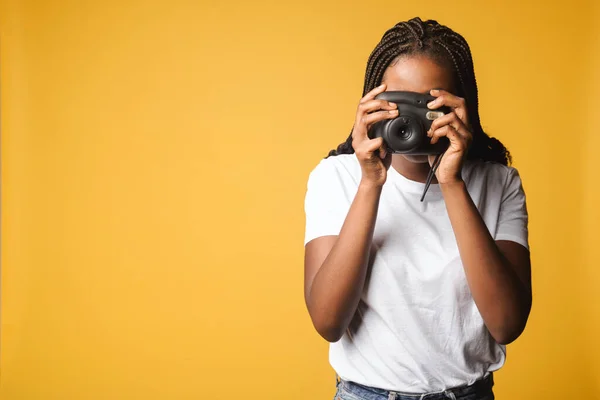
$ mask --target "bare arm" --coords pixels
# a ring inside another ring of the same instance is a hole
[[[450,140],[450,144],[443,157],[436,173],[437,179],[441,186],[448,213],[453,229],[468,283],[475,303],[489,331],[496,341],[502,344],[507,344],[515,340],[523,331],[531,308],[532,300],[529,251],[521,245],[510,241],[494,241],[467,190],[461,175],[462,164],[473,139],[469,124],[465,99],[456,96],[442,90],[432,90],[431,94],[438,98],[427,105],[433,109],[444,105],[452,108],[452,112],[433,121],[429,134],[432,144],[445,136]]]
[[[374,98],[386,89],[384,84],[370,92],[362,98],[359,104],[352,136],[352,144],[361,167],[361,181],[338,236],[325,236],[314,239],[305,246],[305,280],[304,291],[305,301],[314,326],[321,336],[331,342],[339,340],[349,325],[356,310],[365,284],[371,245],[382,187],[386,180],[391,161],[391,154],[387,154],[381,138],[369,139],[367,133],[370,126],[377,121],[394,118],[398,113],[396,104]]]
[[[314,326],[321,336],[331,342],[338,341],[348,326],[356,310],[365,282],[370,250],[381,191],[381,187],[371,187],[367,185],[361,185],[352,204],[339,236],[320,237],[308,243],[305,249],[305,301]]]
[[[507,344],[515,340],[524,330],[531,309],[532,299],[529,250],[519,244],[508,241],[494,241],[476,207],[470,197],[463,182],[442,185],[449,217],[453,228],[469,286],[475,302],[488,329],[498,343]]]

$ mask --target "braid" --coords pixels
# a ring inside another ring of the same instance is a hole
[[[441,64],[452,68],[458,85],[458,95],[465,99],[473,135],[473,141],[467,157],[469,159],[495,162],[507,165],[511,164],[511,154],[500,141],[487,135],[481,126],[478,108],[478,92],[472,56],[469,45],[463,37],[449,28],[433,20],[423,21],[418,17],[397,24],[385,32],[379,43],[371,53],[367,63],[363,91],[363,96],[381,84],[386,69],[402,56],[409,55],[426,55]],[[354,154],[351,132],[347,139],[335,149],[330,151],[327,157],[342,154]]]

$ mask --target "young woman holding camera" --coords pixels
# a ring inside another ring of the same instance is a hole
[[[467,399],[472,400],[493,399],[493,373],[504,365],[507,346],[524,331],[532,301],[527,205],[518,170],[509,166],[511,159],[507,148],[483,131],[478,114],[478,93],[470,49],[463,36],[435,21],[416,18],[399,23],[387,31],[369,57],[363,91],[350,137],[316,166],[309,176],[305,201],[306,222],[305,243],[305,301],[315,329],[330,343],[330,362],[338,377],[336,399],[349,400]],[[446,137],[450,144],[442,157],[424,202],[420,201],[434,157],[389,153],[382,138],[370,139],[368,132],[373,123],[398,117],[397,104],[375,98],[384,91],[403,91],[429,94],[436,99],[426,106],[432,110],[445,106],[453,111],[434,120],[427,135],[432,144]]]

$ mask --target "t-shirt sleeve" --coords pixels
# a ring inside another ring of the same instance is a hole
[[[310,174],[308,179],[304,206],[306,219],[304,245],[316,238],[331,235],[339,235],[351,204],[353,185],[349,185],[348,178],[344,176],[345,171],[332,160],[323,159]]]
[[[495,240],[503,240],[512,241],[520,244],[529,249],[528,234],[528,215],[526,203],[526,198],[519,172],[514,168],[510,168],[508,174],[503,193],[500,208],[498,223],[495,238]]]

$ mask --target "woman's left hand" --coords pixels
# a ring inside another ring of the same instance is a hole
[[[472,141],[472,135],[467,113],[466,103],[464,99],[456,96],[444,90],[431,90],[430,94],[437,98],[428,104],[429,109],[436,109],[442,106],[446,106],[453,111],[434,120],[428,133],[432,144],[436,143],[441,137],[446,137],[450,140],[450,145],[442,157],[436,172],[436,176],[438,183],[442,184],[453,183],[462,181],[462,177],[461,173],[463,164]],[[436,156],[430,156],[429,161],[431,165]]]

